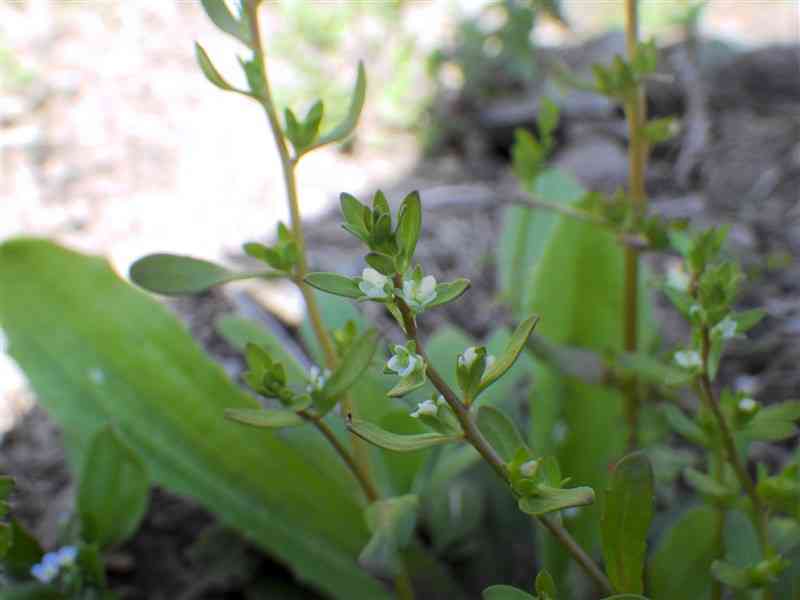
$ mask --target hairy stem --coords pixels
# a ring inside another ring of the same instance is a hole
[[[466,406],[433,366],[426,353],[416,325],[415,319],[410,309],[402,299],[397,298],[396,303],[402,316],[406,337],[416,343],[416,351],[423,359],[427,366],[426,372],[429,380],[446,401],[456,416],[464,433],[464,439],[477,450],[482,457],[504,482],[509,483],[505,462],[479,430]],[[570,534],[556,521],[548,516],[534,517],[544,527],[558,540],[574,559],[605,593],[612,594],[613,589],[609,580],[593,560]],[[395,284],[398,288],[403,286],[400,276],[395,275]]]
[[[261,0],[248,0],[246,4],[251,35],[253,52],[259,57],[262,81],[262,89],[259,95],[259,101],[265,113],[279,154],[290,213],[292,234],[297,247],[297,261],[293,275],[293,280],[300,290],[303,296],[312,328],[322,350],[326,366],[331,369],[337,367],[338,359],[331,337],[324,326],[314,291],[304,281],[307,270],[307,258],[297,190],[295,170],[296,162],[291,156],[276,111],[270,87],[266,64],[266,53],[261,41],[258,8]],[[345,461],[352,470],[352,465],[357,466],[358,473],[354,472],[362,487],[366,496],[370,499],[376,498],[375,487],[370,474],[367,450],[362,440],[351,434],[350,438],[353,452]],[[341,401],[342,409],[345,414],[353,414],[352,402],[346,395]],[[332,438],[326,435],[327,439],[333,443]]]
[[[629,133],[628,157],[629,161],[629,191],[633,216],[633,229],[637,230],[643,216],[646,203],[645,176],[648,154],[648,145],[644,135],[646,116],[645,94],[642,83],[638,82],[625,103],[625,110]],[[634,353],[637,349],[638,339],[638,324],[639,250],[627,244],[624,249],[624,284],[623,327],[624,347],[626,352]],[[628,427],[627,444],[630,451],[638,446],[638,426],[640,407],[640,398],[638,381],[634,376],[623,387],[625,399],[625,410]],[[628,61],[632,63],[638,50],[639,33],[638,0],[625,0],[626,18],[626,44]]]

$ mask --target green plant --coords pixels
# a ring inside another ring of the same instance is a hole
[[[159,294],[195,293],[240,278],[287,278],[300,288],[308,310],[305,343],[317,364],[307,371],[269,333],[233,316],[219,321],[218,330],[244,353],[248,369],[242,379],[261,401],[237,388],[198,349],[170,315],[148,297],[124,284],[103,264],[42,241],[16,240],[0,245],[0,314],[12,354],[27,371],[41,400],[64,427],[72,462],[85,465],[79,490],[80,534],[95,547],[116,543],[136,530],[148,479],[198,500],[294,569],[297,576],[336,598],[387,598],[392,594],[377,578],[391,579],[396,597],[412,598],[421,580],[445,596],[458,586],[440,568],[417,533],[424,518],[436,550],[449,545],[458,526],[468,531],[476,518],[441,505],[469,502],[469,483],[455,478],[482,461],[500,481],[499,490],[546,532],[538,541],[542,568],[530,593],[503,584],[485,589],[486,600],[555,599],[596,593],[610,599],[722,598],[725,588],[766,600],[788,597],[798,575],[790,559],[800,548],[800,484],[797,460],[773,473],[760,463],[754,478],[746,466],[751,441],[779,441],[795,434],[800,402],[762,407],[744,394],[714,387],[725,345],[757,324],[762,313],[735,308],[741,273],[724,251],[725,227],[691,233],[684,222],[665,222],[647,214],[644,175],[649,145],[672,133],[671,122],[645,120],[642,84],[655,68],[655,44],[638,42],[636,2],[628,1],[628,56],[595,68],[595,82],[582,85],[622,103],[630,126],[630,188],[610,197],[583,190],[576,182],[546,166],[559,116],[555,103],[542,101],[536,132],[518,132],[513,168],[531,197],[512,211],[500,251],[504,295],[518,323],[513,331],[498,330],[484,345],[452,330],[425,337],[418,315],[459,299],[471,285],[465,278],[441,283],[414,260],[424,221],[421,195],[409,193],[395,212],[381,191],[367,205],[348,193],[340,195],[344,229],[363,243],[365,268],[357,277],[308,270],[294,171],[302,157],[320,146],[344,141],[355,128],[365,98],[366,78],[361,65],[348,114],[336,128],[321,133],[324,109],[320,100],[301,118],[288,108],[281,123],[271,91],[259,23],[259,0],[247,0],[236,13],[220,0],[203,0],[211,21],[250,49],[241,61],[249,87],[231,87],[200,45],[195,49],[202,71],[215,86],[251,98],[262,107],[280,155],[291,219],[271,246],[248,242],[244,252],[265,264],[262,270],[239,273],[195,258],[158,254],[139,259],[130,270],[134,282]],[[688,345],[658,353],[638,258],[641,251],[671,251],[682,260],[658,285],[692,327]],[[380,303],[396,323],[399,336],[384,355],[381,338],[352,306],[352,301]],[[656,499],[680,473],[695,493],[693,506],[656,521]],[[531,391],[529,435],[524,435],[508,398],[530,371],[537,377]],[[667,443],[673,432],[697,449],[701,459],[683,469],[664,469],[682,459]],[[116,486],[109,454],[129,464],[132,475]],[[674,392],[682,387],[697,392],[698,408]],[[110,482],[120,497],[113,503],[101,493]],[[83,590],[66,588],[57,593],[79,597]],[[574,578],[573,564],[586,575]]]
[[[124,541],[136,531],[147,507],[149,480],[146,469],[140,458],[118,435],[109,425],[94,433],[86,454],[86,463],[81,467],[77,495],[77,521],[65,530],[65,544],[55,551],[45,553],[33,537],[15,520],[3,524],[3,547],[0,553],[0,568],[6,584],[2,597],[13,599],[36,598],[71,598],[85,600],[118,598],[107,587],[101,551]],[[2,478],[2,513],[7,511],[6,499],[12,488],[11,478]]]

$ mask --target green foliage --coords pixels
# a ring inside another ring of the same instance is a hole
[[[81,523],[81,535],[84,540],[102,547],[121,543],[135,532],[147,509],[149,490],[149,479],[146,468],[138,454],[109,426],[105,426],[96,433],[89,442],[84,465],[80,473],[77,502]]]
[[[644,453],[638,452],[627,456],[617,463],[612,474],[609,488],[605,492],[601,529],[606,568],[616,590],[620,592],[640,593],[644,591],[643,579],[646,550],[646,539],[654,513],[654,478],[650,462]]]
[[[44,241],[18,240],[0,245],[0,323],[8,335],[11,354],[26,372],[41,402],[64,429],[74,462],[81,463],[91,435],[112,415],[122,437],[142,458],[156,483],[195,499],[293,567],[297,576],[341,598],[386,596],[381,588],[357,568],[356,558],[367,538],[350,482],[334,457],[325,472],[314,467],[324,446],[297,446],[265,431],[226,425],[221,418],[226,408],[257,408],[255,401],[228,383],[220,369],[204,357],[185,331],[166,310],[121,282],[104,262],[72,253]]]
[[[434,446],[455,442],[462,438],[458,435],[447,435],[431,433],[414,434],[406,435],[397,434],[387,431],[372,423],[352,418],[348,423],[348,428],[354,433],[363,439],[382,448],[398,452],[408,452],[420,450]]]
[[[365,510],[365,518],[372,537],[359,556],[359,562],[371,572],[383,575],[397,575],[402,568],[400,552],[407,547],[411,541],[416,525],[417,514],[419,509],[419,498],[415,495],[405,495],[371,503]]]

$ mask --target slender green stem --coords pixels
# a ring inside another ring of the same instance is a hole
[[[250,0],[246,3],[252,40],[252,49],[259,58],[262,82],[262,87],[258,99],[265,113],[279,154],[290,214],[293,237],[297,247],[297,261],[292,278],[303,295],[312,328],[323,352],[326,366],[332,369],[336,367],[339,360],[330,335],[324,326],[314,291],[304,281],[307,270],[307,258],[297,190],[295,170],[296,162],[291,156],[276,111],[270,87],[266,64],[266,53],[261,41],[258,8],[262,0]],[[367,482],[367,486],[362,486],[367,497],[375,496],[375,487],[370,474],[367,450],[362,440],[351,434],[350,439],[353,450],[352,463],[358,466],[357,479]],[[353,414],[353,407],[349,397],[345,396],[340,403],[345,414]]]
[[[509,477],[504,461],[479,430],[466,406],[433,366],[427,355],[418,331],[413,313],[401,298],[397,298],[396,303],[403,319],[403,324],[407,338],[414,341],[416,345],[416,352],[422,357],[426,364],[428,378],[453,411],[463,430],[465,440],[476,449],[482,457],[504,482],[509,483]],[[613,589],[609,580],[593,560],[570,534],[556,521],[548,516],[534,517],[543,526],[557,539],[573,558],[595,582],[604,593],[611,594]],[[395,285],[401,288],[402,282],[397,274],[395,275]]]
[[[710,351],[710,335],[708,327],[703,327],[701,334],[701,348],[702,372],[699,379],[702,400],[713,415],[718,427],[725,458],[732,467],[740,484],[745,491],[751,503],[751,517],[761,549],[763,558],[769,558],[773,556],[774,552],[769,541],[768,530],[768,512],[758,493],[755,482],[748,472],[738,452],[733,434],[722,411],[718,400],[713,390],[708,372],[708,362]],[[763,593],[764,600],[771,600],[773,596],[769,588],[765,587]]]
[[[648,152],[648,145],[644,135],[646,115],[645,93],[642,85],[638,82],[625,104],[625,112],[628,124],[629,136],[629,192],[632,205],[634,231],[638,230],[646,205],[645,176]],[[638,322],[639,250],[627,244],[624,249],[624,271],[625,275],[623,315],[624,331],[624,347],[626,352],[636,352],[638,341]],[[623,387],[625,398],[626,417],[628,424],[628,448],[633,451],[638,445],[638,424],[640,408],[639,384],[636,378],[632,377]],[[638,50],[639,33],[638,0],[626,0],[626,43],[628,60],[632,63]]]

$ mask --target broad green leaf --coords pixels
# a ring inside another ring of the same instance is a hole
[[[528,338],[535,327],[539,319],[537,316],[532,316],[520,323],[514,332],[506,348],[502,354],[496,357],[494,364],[485,372],[480,384],[480,391],[484,390],[491,385],[506,373],[513,365],[524,348]]]
[[[208,16],[219,29],[238,39],[248,47],[251,43],[251,36],[246,17],[240,20],[235,17],[230,11],[224,0],[200,0],[203,8]]]
[[[654,484],[653,471],[649,460],[643,452],[634,452],[618,462],[611,477],[610,486],[606,492],[601,523],[601,532],[606,568],[611,581],[617,591],[622,592],[640,593],[644,591],[643,579],[647,536],[654,513]]]
[[[415,495],[405,495],[375,502],[369,505],[365,511],[365,517],[368,527],[372,533],[372,538],[359,556],[359,562],[371,572],[385,576],[395,576],[403,567],[400,553],[411,541],[416,525],[417,514],[419,509],[419,498]]]
[[[222,90],[246,94],[247,93],[229,84],[222,76],[216,68],[208,55],[201,45],[195,42],[195,54],[196,60],[206,78],[214,85]]]
[[[322,391],[325,396],[336,397],[348,390],[368,367],[377,349],[379,339],[376,329],[368,329],[356,340],[342,359],[341,363],[326,382]]]
[[[149,291],[165,295],[180,295],[200,293],[212,287],[233,281],[249,278],[283,276],[276,273],[266,272],[251,272],[237,273],[205,260],[184,256],[161,253],[145,256],[132,264],[130,270],[130,278],[136,284]]]
[[[309,149],[310,150],[325,145],[343,141],[351,135],[357,125],[364,103],[366,95],[366,74],[363,62],[359,62],[357,77],[348,111],[343,121],[338,124],[334,129],[327,133],[322,135]]]
[[[235,422],[259,428],[274,428],[297,427],[305,424],[307,422],[293,410],[281,409],[227,409],[225,412],[225,417]]]
[[[543,316],[536,333],[553,344],[584,349],[603,355],[623,353],[624,275],[624,252],[612,234],[591,224],[559,216],[542,241],[541,254],[527,282],[528,300],[522,310]],[[617,390],[581,382],[541,365],[536,368],[530,397],[531,433],[529,442],[536,455],[556,455],[563,470],[571,477],[574,484],[605,490],[608,478],[608,465],[623,454],[625,445],[625,426],[622,394]],[[577,595],[577,590],[568,586],[573,576],[580,577],[569,557],[556,542],[543,535],[538,542],[543,564],[567,588],[560,591],[565,596]],[[589,506],[570,519],[570,531],[584,547],[596,548],[599,544],[599,507]],[[640,278],[639,348],[647,348],[652,338],[646,271]]]
[[[471,284],[468,279],[460,278],[450,282],[441,283],[436,286],[436,297],[431,303],[427,305],[427,308],[431,308],[449,303],[457,299],[464,294]]]
[[[348,428],[359,437],[379,447],[398,452],[407,452],[420,450],[434,446],[459,441],[463,437],[456,435],[444,435],[436,433],[429,433],[406,435],[396,434],[385,430],[371,423],[353,418],[348,424]]]
[[[536,598],[530,594],[512,586],[502,585],[494,585],[484,590],[482,594],[483,600],[536,600]]]
[[[273,432],[241,427],[222,418],[226,408],[259,408],[256,400],[227,380],[221,367],[210,361],[166,308],[118,278],[105,261],[68,251],[47,241],[23,239],[0,244],[0,322],[9,340],[9,352],[25,371],[42,405],[63,428],[73,462],[81,463],[91,435],[110,418],[126,442],[140,454],[156,484],[192,498],[293,570],[296,577],[340,600],[362,597],[388,599],[386,590],[357,566],[357,557],[369,535],[361,521],[360,492],[334,452],[324,445],[296,444]],[[323,469],[317,454],[329,457]]]
[[[476,424],[481,432],[485,436],[492,446],[506,462],[511,461],[519,448],[525,446],[519,431],[512,421],[501,411],[491,406],[484,405],[479,407],[476,417]]]
[[[419,193],[414,191],[404,199],[398,212],[398,223],[396,233],[396,238],[400,249],[406,261],[410,261],[414,254],[421,231],[422,223],[422,208]]]
[[[709,506],[699,506],[688,510],[665,532],[649,562],[649,593],[653,600],[673,600],[677,598],[707,598],[710,587],[709,571],[715,556],[715,509]]]
[[[78,485],[77,505],[81,523],[81,535],[84,540],[104,547],[120,543],[134,534],[146,511],[149,497],[149,478],[146,467],[136,452],[121,439],[111,426],[106,426],[99,430],[90,442]]]
[[[797,431],[796,421],[800,421],[800,401],[794,400],[780,403],[762,408],[748,423],[742,431],[741,435],[751,440],[778,441],[792,437]]]
[[[522,512],[536,516],[569,508],[589,505],[593,503],[595,499],[594,491],[589,487],[582,486],[573,488],[558,488],[540,487],[540,495],[520,498],[518,505]]]
[[[356,299],[365,296],[359,288],[357,283],[351,278],[334,273],[324,272],[315,272],[307,274],[304,281],[311,286],[324,292],[340,296]]]

